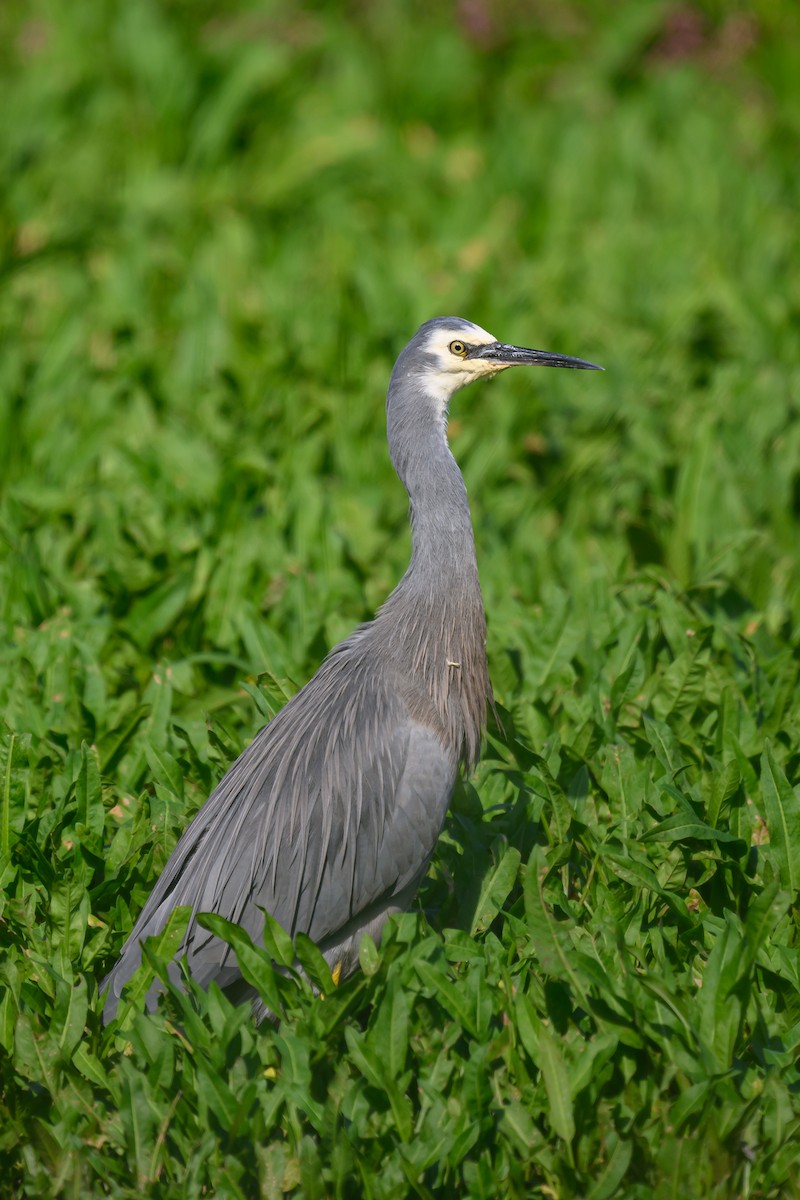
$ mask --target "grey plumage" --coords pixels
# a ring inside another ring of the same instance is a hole
[[[377,939],[387,916],[408,906],[423,876],[440,833],[460,762],[469,768],[477,760],[491,692],[485,649],[485,621],[466,489],[446,439],[447,409],[452,394],[466,383],[522,362],[596,369],[591,363],[503,345],[479,327],[459,318],[438,318],[423,325],[397,360],[387,394],[387,433],[392,461],[410,497],[413,552],[408,570],[371,623],[362,626],[330,653],[314,677],[257,736],[234,764],[181,837],[107,979],[106,1022],[115,1015],[121,991],[141,961],[141,940],[162,930],[173,908],[190,904],[194,914],[213,911],[241,924],[257,942],[262,936],[264,908],[292,935],[302,930],[318,943],[332,969],[339,965],[343,977],[357,968],[359,939],[366,930]],[[230,948],[191,920],[182,948],[194,978],[204,985],[212,980],[238,998],[250,997],[258,1017],[265,1012],[256,995],[244,984]],[[156,987],[147,999],[154,1006]]]

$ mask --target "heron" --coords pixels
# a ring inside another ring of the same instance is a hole
[[[192,978],[204,987],[213,981],[235,1001],[250,1001],[256,1021],[269,1014],[263,1001],[242,977],[230,946],[197,923],[196,914],[215,913],[237,923],[262,946],[265,910],[293,937],[303,931],[318,945],[337,984],[357,969],[361,937],[368,933],[377,943],[386,920],[409,907],[425,874],[444,823],[459,768],[469,770],[477,763],[492,695],[486,655],[486,626],[467,491],[446,437],[450,398],[466,385],[520,365],[602,370],[586,360],[503,343],[478,325],[459,317],[438,317],[424,323],[398,357],[389,382],[386,409],[390,459],[409,496],[412,551],[407,572],[375,615],[330,652],[315,675],[261,730],[228,771],[179,839],[101,989],[107,992],[104,1021],[115,1017],[122,990],[141,962],[143,940],[162,931],[175,907],[189,905],[193,915],[169,972],[177,979],[177,961],[184,955]],[[154,1009],[161,985],[157,981],[147,994],[147,1006]]]

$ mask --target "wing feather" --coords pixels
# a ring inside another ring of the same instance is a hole
[[[141,960],[140,941],[162,929],[175,906],[190,905],[195,914],[209,910],[241,923],[255,940],[261,940],[264,908],[292,935],[302,930],[319,943],[335,942],[338,932],[383,901],[402,894],[424,871],[442,826],[457,769],[434,730],[419,721],[419,702],[412,718],[406,700],[408,681],[399,682],[390,668],[377,669],[363,637],[356,634],[329,656],[316,676],[257,736],[231,768],[178,842],[106,982],[111,992],[105,1019],[113,1015],[120,992]],[[192,920],[179,955],[186,953],[193,975],[203,984],[215,979],[223,988],[239,981],[238,969],[228,947]]]

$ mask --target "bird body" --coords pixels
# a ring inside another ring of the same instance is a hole
[[[195,922],[194,914],[211,911],[241,924],[255,941],[262,941],[264,909],[292,935],[304,931],[318,944],[329,964],[343,978],[357,968],[360,937],[367,931],[377,940],[388,916],[408,907],[424,874],[442,828],[460,763],[470,767],[478,758],[491,692],[486,656],[486,628],[466,488],[445,436],[451,394],[475,377],[493,374],[519,360],[592,369],[593,364],[503,345],[479,327],[459,318],[438,318],[423,325],[396,362],[387,394],[387,429],[391,458],[410,498],[413,554],[407,572],[374,618],[333,649],[310,682],[263,728],[230,769],[179,840],[102,988],[109,990],[103,1019],[114,1017],[121,993],[141,960],[141,941],[163,929],[174,907],[188,904],[194,912],[180,951],[198,983],[214,981],[236,999],[250,998],[258,1018],[266,1012],[254,991],[243,981],[231,948]],[[147,998],[153,1006],[158,984]]]

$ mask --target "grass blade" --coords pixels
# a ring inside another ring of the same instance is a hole
[[[771,746],[767,742],[761,761],[761,787],[765,819],[770,837],[769,847],[778,868],[781,885],[795,895],[800,891],[800,798],[795,789],[791,787],[782,769],[775,759]]]

